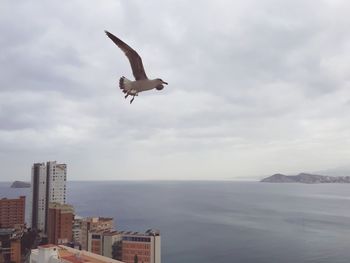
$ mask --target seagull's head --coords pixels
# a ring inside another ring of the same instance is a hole
[[[157,84],[156,88],[157,90],[161,90],[165,87],[164,86],[163,84],[168,85],[168,83],[159,78],[157,79],[156,80]]]

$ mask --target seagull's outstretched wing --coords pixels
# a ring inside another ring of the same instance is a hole
[[[108,32],[108,31],[104,31],[110,39],[123,51],[129,60],[133,73],[134,76],[136,80],[140,80],[147,79],[146,73],[145,73],[141,57],[138,54],[138,53],[125,43],[114,35]]]

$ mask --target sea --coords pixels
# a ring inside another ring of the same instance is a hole
[[[151,228],[160,230],[162,242],[162,263],[226,263],[230,262],[245,263],[312,263],[350,263],[350,184],[289,184],[225,181],[96,181],[92,182],[70,181],[67,187],[67,201],[74,206],[77,216],[95,216],[114,217],[116,230],[145,231]],[[15,197],[29,194],[29,189],[10,189],[10,183],[0,183],[0,197]]]

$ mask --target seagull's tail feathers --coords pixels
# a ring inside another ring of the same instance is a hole
[[[129,92],[132,88],[131,81],[123,76],[124,77],[121,77],[119,81],[119,85],[120,89],[123,89],[121,90],[125,93]]]
[[[124,83],[125,79],[124,75],[123,77],[121,77],[119,81],[119,85],[120,89],[124,90],[125,88],[125,84]]]
[[[119,81],[119,85],[120,89],[125,90],[129,90],[127,89],[131,88],[131,81],[123,76],[124,77],[121,77]]]

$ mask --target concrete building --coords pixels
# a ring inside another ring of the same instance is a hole
[[[21,249],[21,239],[19,238],[17,239],[12,239],[11,241],[10,258],[11,263],[20,263],[22,262]]]
[[[83,250],[88,250],[88,238],[89,232],[104,231],[111,231],[113,228],[113,218],[95,217],[87,217],[89,218],[85,218],[82,220],[81,229],[81,246]]]
[[[103,239],[104,243],[103,244],[103,251],[102,255],[104,255],[104,256],[116,259],[121,260],[122,250],[121,251],[122,234],[119,232],[115,231],[105,232]]]
[[[48,206],[50,202],[55,202],[61,204],[66,204],[66,190],[67,168],[66,164],[59,164],[55,161],[45,163],[37,163],[33,164],[32,168],[31,191],[31,196],[30,205],[32,210],[30,216],[29,223],[32,228],[39,230],[46,234],[47,231],[47,224]]]
[[[49,203],[49,206],[47,222],[47,232],[48,242],[52,244],[66,244],[72,241],[72,231],[74,216],[74,210],[72,206],[67,204]]]
[[[16,263],[21,263],[21,239],[23,235],[23,229],[18,229],[9,228],[5,229],[0,229],[0,262],[4,262],[5,263],[9,262]]]
[[[30,257],[30,263],[83,263],[81,262],[90,263],[123,263],[123,262],[109,258],[94,254],[90,252],[79,250],[65,246],[61,245],[58,246],[54,245],[43,245],[45,246],[40,246],[36,249],[32,250]]]
[[[122,236],[120,232],[116,231],[109,230],[107,231],[90,231],[88,235],[88,245],[87,250],[93,253],[99,254],[107,257],[114,258],[113,251],[113,245],[117,242],[121,242],[122,240]],[[121,259],[121,246],[118,254],[120,255],[119,259]]]
[[[83,218],[75,215],[73,223],[72,232],[73,239],[72,241],[76,244],[81,244],[82,242],[82,224]]]
[[[43,163],[35,163],[32,167],[31,190],[31,197],[30,201],[31,209],[32,210],[30,214],[29,225],[34,229],[45,231],[46,212],[47,188],[46,190],[47,178],[46,165]]]
[[[0,228],[14,228],[17,226],[23,226],[25,222],[25,196],[21,196],[17,199],[5,199],[7,198],[0,199]]]
[[[137,256],[138,262],[149,263],[161,263],[161,239],[159,231],[153,230],[148,230],[146,233],[118,231],[90,231],[88,235],[88,251],[108,257],[117,259],[127,263],[134,263]]]
[[[137,256],[137,262],[150,263],[161,263],[161,239],[159,231],[150,229],[145,232],[144,234],[136,232],[128,232],[122,234],[122,261],[126,263],[134,263]]]

